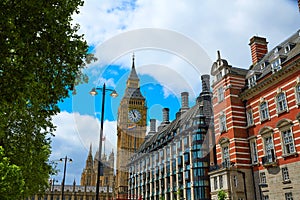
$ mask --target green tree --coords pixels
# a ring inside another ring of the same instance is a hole
[[[4,151],[2,147],[0,145],[0,199],[4,200],[8,200],[12,199],[19,198],[21,197],[24,185],[24,181],[22,177],[21,171],[19,167],[15,165],[11,165],[9,159],[6,157],[4,157]]]
[[[49,174],[52,170],[48,160],[51,152],[51,137],[55,129],[51,120],[52,116],[60,112],[57,103],[68,97],[76,82],[87,79],[81,72],[87,56],[87,45],[82,36],[78,34],[79,25],[72,25],[72,15],[79,12],[78,7],[83,5],[83,0],[1,0],[0,5],[0,73],[0,144],[4,149],[5,155],[13,166],[17,166],[21,171],[25,186],[22,191],[23,198],[43,190],[47,187]],[[9,184],[12,179],[7,179]]]
[[[225,200],[227,196],[227,194],[224,190],[220,190],[219,192],[218,190],[218,200]]]

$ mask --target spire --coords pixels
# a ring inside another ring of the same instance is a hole
[[[132,60],[132,69],[135,68],[135,62],[134,64],[135,59],[135,55],[133,51]]]
[[[128,78],[128,80],[139,80],[139,79],[136,72],[135,65],[135,56],[133,52],[132,59],[132,66],[130,74]]]
[[[90,144],[89,155],[92,155],[92,143]]]

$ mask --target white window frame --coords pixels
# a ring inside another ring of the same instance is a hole
[[[256,85],[256,75],[254,75],[248,78],[248,82],[249,88],[250,88]]]
[[[222,71],[221,71],[217,73],[216,76],[216,80],[219,81],[222,79]]]
[[[282,174],[283,182],[287,182],[290,181],[288,168],[286,167],[284,167],[280,170],[282,170]]]
[[[300,105],[300,82],[296,84],[298,85],[295,86],[295,95],[297,104]]]
[[[218,102],[220,102],[224,101],[224,90],[223,86],[222,86],[218,88],[217,91]]]
[[[223,160],[222,164],[223,162],[226,166],[227,168],[229,164],[230,166],[230,157],[229,148],[229,144],[226,145],[223,145],[222,148],[222,162]]]
[[[264,152],[265,154],[263,155],[268,156],[268,160],[269,160],[268,162],[270,163],[275,162],[272,160],[271,162],[270,159],[272,159],[272,151],[273,149],[274,157],[275,158],[274,160],[276,159],[276,155],[275,151],[273,138],[271,134],[266,134],[268,135],[263,136],[264,144]]]
[[[223,182],[223,175],[219,175],[219,189],[222,189],[224,187]]]
[[[214,190],[217,190],[218,188],[218,182],[217,178],[218,178],[216,175],[214,178],[213,176],[214,186]]]
[[[250,109],[246,111],[247,121],[247,125],[248,127],[254,125],[254,122],[253,113],[252,109]]]
[[[267,180],[265,172],[260,172],[259,174],[259,178],[260,184],[267,184]]]
[[[221,112],[219,118],[219,129],[220,133],[225,132],[227,131],[226,120],[226,114],[223,112]]]
[[[262,101],[259,106],[260,120],[263,121],[268,120],[270,117],[269,113],[268,102],[266,101]],[[263,107],[262,109],[262,105],[265,105],[264,109]]]
[[[285,200],[293,200],[292,192],[287,192],[289,193],[285,193]]]
[[[234,185],[237,189],[238,186],[238,179],[236,175],[234,175],[233,179]]]
[[[284,48],[284,53],[287,54],[291,49],[291,48],[290,44],[287,44]]]
[[[282,139],[282,151],[283,155],[287,155],[296,153],[295,141],[294,140],[293,133],[290,125],[288,128],[286,127],[280,130]]]
[[[251,142],[250,140],[251,155],[252,164],[257,164],[259,162],[258,157],[258,153],[256,140],[252,140]]]
[[[272,72],[274,73],[280,70],[281,68],[281,58],[280,57],[276,59],[271,63],[272,68]]]
[[[276,109],[278,114],[288,111],[288,106],[285,92],[280,92],[276,95],[275,99],[276,105]],[[278,98],[282,97],[281,98],[281,99]]]

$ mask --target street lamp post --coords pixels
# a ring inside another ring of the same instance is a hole
[[[51,195],[51,200],[53,200],[54,192],[54,190],[55,182],[59,182],[54,178],[51,180],[51,182],[50,189],[52,184]]]
[[[100,179],[101,163],[101,159],[102,141],[103,133],[104,115],[105,95],[106,90],[107,91],[109,91],[113,92],[109,95],[116,98],[118,95],[116,91],[111,89],[107,89],[105,83],[104,83],[102,88],[93,88],[90,92],[91,95],[94,96],[98,94],[96,90],[101,90],[102,92],[102,100],[101,117],[100,134],[99,142],[99,146],[98,163],[97,175],[96,190],[96,200],[99,200],[99,195]]]
[[[61,199],[64,200],[64,191],[65,181],[66,171],[66,167],[67,161],[72,162],[72,159],[67,157],[66,155],[65,158],[60,158],[59,162],[60,161],[61,163],[64,159],[64,170],[63,174],[62,187],[62,193],[61,191],[62,196]]]

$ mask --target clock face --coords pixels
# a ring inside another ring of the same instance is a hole
[[[128,117],[131,122],[135,122],[135,123],[139,121],[140,121],[141,117],[141,113],[137,110],[135,109],[133,109],[128,112]]]

